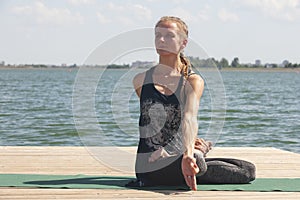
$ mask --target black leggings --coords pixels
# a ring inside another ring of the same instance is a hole
[[[237,159],[227,158],[206,158],[205,161],[207,168],[205,173],[202,173],[196,176],[198,185],[199,184],[203,183],[210,184],[208,183],[215,184],[234,184],[249,183],[249,182],[254,180],[255,178],[255,172],[256,170],[255,165],[247,161]]]
[[[197,184],[205,183],[208,184],[237,184],[248,183],[255,179],[255,165],[247,161],[237,159],[227,158],[208,158],[204,159],[202,154],[194,154],[200,171],[196,176]],[[139,181],[139,185],[147,186],[160,185],[179,185],[186,184],[181,170],[181,164],[182,156],[174,162],[162,169],[155,171],[141,174],[137,174],[137,181]]]

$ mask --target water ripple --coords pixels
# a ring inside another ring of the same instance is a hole
[[[0,145],[67,145],[76,146],[83,145],[78,134],[96,144],[99,134],[88,128],[96,124],[87,124],[85,129],[77,131],[74,124],[72,109],[72,95],[76,72],[58,69],[48,70],[0,70]],[[296,73],[260,72],[231,72],[222,72],[222,77],[225,85],[227,106],[225,122],[221,135],[216,146],[270,146],[300,153],[300,78]],[[112,89],[123,74],[123,70],[110,70],[105,72],[97,89],[95,99],[95,110],[97,117],[97,124],[103,131],[101,138],[106,139],[107,143],[120,146],[137,145],[138,137],[139,102],[133,90],[129,99],[129,116],[120,114],[115,117],[112,112]],[[198,117],[199,123],[199,136],[204,137],[213,119],[221,123],[223,119],[213,114],[224,111],[212,110],[209,92],[206,88],[202,99]],[[120,93],[119,98],[126,98],[128,93]],[[125,90],[131,88],[131,83],[123,87]],[[122,130],[120,127],[122,122]]]

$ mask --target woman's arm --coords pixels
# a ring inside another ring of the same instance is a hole
[[[204,82],[202,78],[198,75],[195,74],[188,77],[184,90],[186,98],[185,109],[184,109],[182,125],[183,135],[183,142],[185,150],[182,161],[182,172],[184,176],[186,182],[189,187],[193,190],[197,190],[196,183],[196,179],[195,174],[199,173],[199,169],[193,156],[194,144],[197,136],[198,130],[198,124],[197,117],[200,101],[204,88]]]
[[[142,87],[144,80],[145,76],[145,72],[141,73],[140,73],[135,76],[132,82],[136,93],[139,98],[141,94],[141,92]]]

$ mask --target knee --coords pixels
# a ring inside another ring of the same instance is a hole
[[[206,163],[202,152],[197,152],[193,154],[195,155],[194,156],[196,160],[197,165],[199,169],[199,174],[198,172],[197,176],[200,176],[206,173],[207,169],[207,165]]]
[[[249,182],[255,180],[256,176],[256,167],[253,163],[249,163],[248,168],[249,178]]]
[[[245,164],[242,169],[243,173],[242,172],[243,176],[241,176],[240,183],[248,183],[254,180],[255,180],[256,176],[256,168],[254,164],[249,162],[248,161],[246,166]]]

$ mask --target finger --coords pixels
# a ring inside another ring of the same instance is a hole
[[[192,176],[188,175],[190,176],[185,176],[185,180],[188,187],[192,190],[197,190],[197,186],[196,177],[194,176]]]
[[[195,144],[194,148],[198,150],[201,150],[201,146],[196,145],[198,146],[196,146]]]
[[[195,149],[201,151],[203,153],[205,152],[205,148],[204,150],[203,146],[198,146],[196,147],[195,145]]]
[[[211,141],[205,141],[203,138],[202,141],[207,147],[211,149],[212,143]]]
[[[196,177],[194,176],[192,176],[191,181],[191,186],[190,186],[192,190],[196,191],[197,190],[197,186]]]
[[[197,159],[193,158],[190,163],[191,169],[192,170],[191,173],[196,174],[199,172],[199,168],[196,162],[196,160]]]
[[[149,162],[153,162],[159,158],[160,156],[161,151],[160,153],[159,150],[157,150],[153,152],[150,156],[148,160]]]
[[[194,142],[198,144],[200,144],[204,142],[202,140],[198,140]]]
[[[202,146],[203,144],[204,146],[208,147],[208,143],[203,139],[201,139]]]
[[[213,142],[209,141],[207,142],[210,149],[212,148],[212,143]]]

